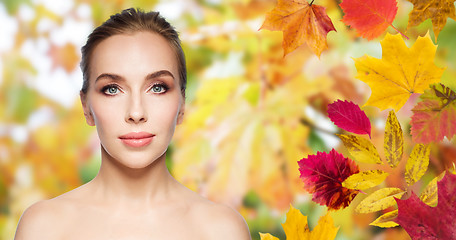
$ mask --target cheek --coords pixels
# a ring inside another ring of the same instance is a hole
[[[120,112],[120,106],[116,104],[112,104],[102,100],[96,100],[92,105],[92,112],[95,123],[96,126],[99,133],[104,131],[102,130],[107,129],[115,129],[115,124],[119,122]]]
[[[167,130],[174,130],[176,123],[179,107],[178,101],[173,100],[171,101],[161,102],[161,103],[151,107],[149,120],[150,120],[156,124],[163,127],[167,126]]]

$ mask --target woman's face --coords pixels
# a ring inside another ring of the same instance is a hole
[[[159,35],[148,32],[139,32],[132,35],[114,35],[104,40],[97,45],[92,53],[90,69],[89,88],[86,95],[81,95],[85,117],[88,124],[96,127],[103,149],[108,155],[127,167],[134,168],[146,167],[164,154],[174,133],[175,125],[182,121],[184,106],[184,100],[180,90],[176,57],[174,51],[164,38]]]

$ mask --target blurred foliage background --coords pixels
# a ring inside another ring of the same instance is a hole
[[[297,161],[310,154],[335,148],[349,156],[334,134],[340,131],[326,117],[326,105],[338,99],[347,99],[363,106],[370,93],[369,86],[354,78],[356,71],[352,59],[367,54],[381,59],[380,38],[370,42],[356,37],[354,32],[341,22],[342,14],[337,0],[316,0],[313,4],[324,5],[337,30],[328,34],[329,49],[319,59],[304,46],[283,58],[282,32],[258,31],[266,15],[277,3],[272,0],[63,0],[0,0],[0,239],[12,239],[20,216],[25,209],[38,200],[52,198],[89,181],[96,175],[100,162],[100,148],[95,129],[85,124],[78,94],[83,81],[79,67],[80,49],[91,30],[113,14],[129,7],[160,11],[180,32],[188,64],[188,84],[185,121],[177,129],[169,154],[168,165],[173,175],[186,186],[212,200],[230,205],[241,213],[248,223],[253,239],[259,239],[258,232],[268,232],[285,240],[281,224],[291,203],[309,217],[311,229],[327,209],[311,202],[311,196],[303,191],[298,169]],[[367,225],[379,215],[371,214],[355,214],[353,209],[363,197],[361,193],[347,209],[331,213],[337,226],[341,226],[336,239],[410,239],[400,227],[387,230]],[[439,36],[436,63],[440,67],[447,67],[441,81],[456,90],[456,23],[448,18],[448,23]],[[456,159],[455,139],[433,145],[430,169],[422,180],[424,185]],[[384,126],[388,110],[381,112],[375,107],[363,107],[374,125],[372,143],[382,146]],[[410,153],[412,145],[409,133],[410,110],[418,99],[414,95],[397,115],[406,135],[405,153]],[[394,25],[403,32],[407,26],[408,14],[413,6],[410,2],[399,0],[399,9]],[[430,19],[418,26],[407,31],[409,45],[429,31],[434,40]],[[391,176],[384,184],[395,187],[403,183],[402,176]],[[376,147],[382,156],[382,147]],[[360,169],[369,168],[360,163]]]

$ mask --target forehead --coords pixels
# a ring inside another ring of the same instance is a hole
[[[138,32],[133,34],[121,34],[112,36],[100,42],[95,48],[92,54],[90,66],[91,69],[90,76],[91,81],[101,74],[106,73],[113,73],[130,78],[142,78],[152,72],[164,70],[168,70],[178,79],[178,66],[175,52],[166,39],[156,33],[146,32]]]

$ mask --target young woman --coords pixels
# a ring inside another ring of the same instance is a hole
[[[170,175],[165,164],[166,151],[174,132],[176,124],[181,123],[184,113],[184,106],[186,79],[185,59],[177,33],[170,24],[155,12],[144,12],[133,9],[127,9],[113,16],[91,33],[86,44],[82,49],[82,60],[81,64],[84,80],[80,96],[86,121],[90,125],[96,127],[100,139],[102,162],[98,175],[89,183],[55,198],[38,202],[27,209],[22,216],[17,228],[15,240],[87,239],[108,240],[193,239],[250,239],[248,228],[243,218],[231,208],[208,201],[180,184]]]

